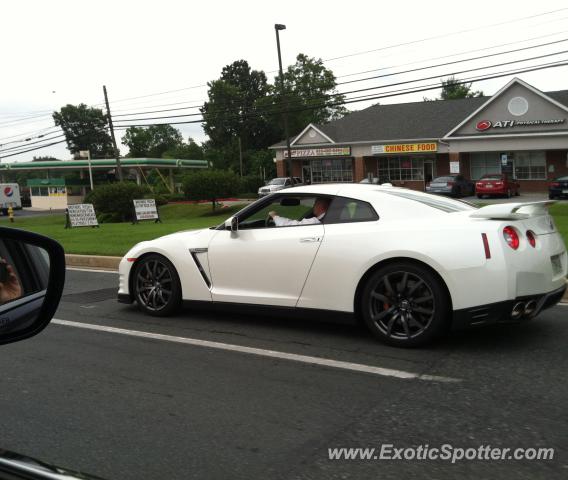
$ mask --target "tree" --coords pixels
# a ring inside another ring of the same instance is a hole
[[[162,155],[169,150],[179,147],[183,145],[183,138],[179,130],[169,125],[157,125],[148,127],[129,127],[126,131],[121,143],[129,147],[129,151],[128,156],[138,158],[142,157],[151,158],[162,158]]]
[[[55,125],[61,127],[65,135],[68,150],[75,155],[84,150],[89,150],[92,158],[113,158],[114,152],[110,136],[106,130],[107,122],[107,118],[101,109],[89,107],[85,104],[73,105],[69,104],[61,108],[60,112],[54,112],[53,117]]]
[[[227,147],[236,139],[240,138],[243,150],[264,148],[270,140],[266,138],[267,127],[266,120],[255,115],[255,107],[258,100],[265,97],[269,91],[269,86],[264,72],[251,69],[247,61],[239,60],[223,68],[220,78],[208,83],[208,100],[201,109],[204,118],[203,129],[210,139],[211,147],[218,149]],[[238,154],[236,158],[231,158],[231,163],[238,164]]]
[[[186,176],[183,181],[183,186],[186,197],[191,200],[207,200],[211,201],[213,210],[215,210],[216,199],[233,196],[238,193],[240,183],[239,177],[232,173],[227,171],[205,170],[199,172],[193,173]]]
[[[200,160],[204,159],[204,154],[203,147],[195,142],[190,136],[188,139],[188,143],[184,143],[168,150],[161,156],[164,158],[185,159],[196,160]]]
[[[440,96],[437,100],[447,100],[480,97],[485,94],[481,91],[472,91],[471,89],[472,83],[463,83],[458,79],[453,76],[441,81],[442,89]],[[431,100],[425,97],[424,97],[425,102]]]
[[[342,104],[346,98],[336,90],[337,84],[333,72],[325,67],[321,59],[311,58],[301,52],[296,58],[296,63],[288,67],[283,74],[284,86],[284,96],[281,87],[279,74],[275,79],[274,84],[271,88],[271,95],[266,99],[258,102],[259,111],[271,113],[270,118],[279,125],[278,139],[283,139],[284,131],[281,120],[283,115],[277,113],[288,107],[288,120],[290,134],[298,133],[310,123],[321,124],[340,118],[346,114],[347,110]],[[305,107],[316,107],[311,110]]]

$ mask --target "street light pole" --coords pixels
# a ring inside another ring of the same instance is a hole
[[[287,159],[286,164],[288,175],[293,179],[292,172],[292,156],[291,151],[289,130],[288,123],[288,106],[287,97],[284,90],[284,82],[279,35],[279,30],[285,30],[286,26],[282,24],[275,24],[275,28],[277,47],[279,66],[280,85],[281,93],[284,98],[284,102],[285,108],[283,114],[283,118],[286,141],[287,151]]]

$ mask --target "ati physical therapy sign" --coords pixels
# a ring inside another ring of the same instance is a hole
[[[437,142],[431,142],[429,143],[422,143],[402,144],[380,145],[373,145],[371,148],[372,154],[383,154],[406,153],[428,153],[437,151]]]
[[[565,123],[566,119],[562,117],[562,119],[529,120],[505,120],[497,121],[493,122],[489,120],[484,120],[477,122],[475,129],[482,132],[488,130],[492,128],[504,128],[527,127],[537,126],[560,125]]]

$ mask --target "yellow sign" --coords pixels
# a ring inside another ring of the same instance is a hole
[[[372,154],[384,154],[407,153],[428,153],[437,152],[437,142],[432,142],[430,143],[422,143],[402,144],[380,145],[372,145]]]

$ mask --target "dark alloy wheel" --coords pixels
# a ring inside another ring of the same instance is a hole
[[[450,304],[447,293],[434,274],[424,267],[410,263],[390,264],[378,270],[370,277],[364,288],[361,298],[361,312],[365,322],[374,335],[392,345],[409,347],[422,345],[431,341],[445,331],[448,325]]]
[[[174,266],[171,262],[161,255],[153,254],[139,260],[134,267],[132,282],[133,292],[139,308],[146,313],[155,316],[167,316],[172,314],[179,308],[181,301],[181,288],[179,278]]]

